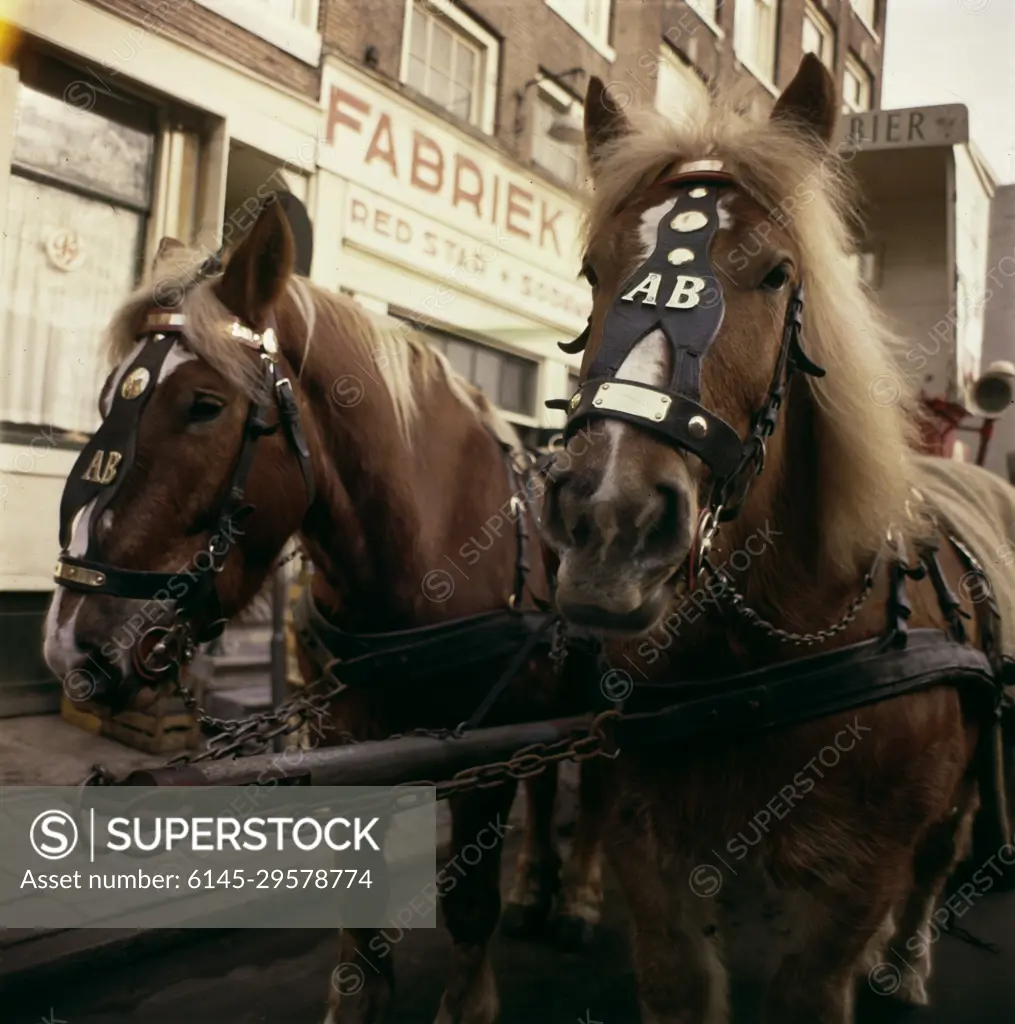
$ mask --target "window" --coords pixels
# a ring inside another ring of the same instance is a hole
[[[866,111],[871,108],[872,93],[872,76],[856,58],[850,55],[846,61],[843,84],[843,113],[856,113]]]
[[[834,66],[834,35],[830,22],[809,2],[805,8],[802,35],[802,49],[804,53],[813,53],[831,70]]]
[[[734,28],[734,49],[738,60],[770,90],[774,92],[778,7],[778,0],[736,0]]]
[[[864,250],[850,254],[849,260],[863,285],[868,289],[875,290],[880,287],[880,275],[881,267],[880,252],[873,250]]]
[[[664,45],[661,49],[657,67],[655,109],[677,123],[682,119],[684,111],[694,96],[707,91],[707,87],[697,73],[669,47]]]
[[[15,134],[0,275],[0,420],[8,424],[52,427],[75,434],[91,434],[98,426],[97,398],[109,368],[102,347],[107,323],[138,280],[150,199],[154,148],[154,111],[125,97],[100,96],[95,108],[86,111],[58,98],[62,91],[58,84],[50,91],[23,81],[18,86]]]
[[[696,12],[712,27],[717,27],[717,18],[718,0],[686,0],[689,6]]]
[[[456,371],[484,392],[489,399],[502,410],[528,416],[533,415],[535,384],[538,367],[536,363],[439,330],[408,321],[415,329],[423,332],[432,346],[443,353]]]
[[[309,64],[319,65],[321,51],[321,37],[318,31],[320,0],[195,0],[199,4]]]
[[[550,82],[541,82],[535,95],[533,119],[532,154],[533,162],[556,177],[565,184],[574,185],[578,183],[582,148],[581,144],[564,142],[550,137],[550,129],[555,121],[566,116],[582,121],[582,106],[563,89]]]
[[[546,0],[547,5],[565,20],[582,36],[611,61],[615,58],[615,52],[609,45],[609,37],[611,6],[611,0]]]
[[[873,33],[876,22],[877,8],[877,4],[876,0],[850,0],[852,6],[854,10],[859,17]]]
[[[456,117],[492,133],[494,107],[496,95],[497,41],[453,5],[443,0],[430,0],[425,4],[408,1],[409,28],[403,53],[403,81]]]

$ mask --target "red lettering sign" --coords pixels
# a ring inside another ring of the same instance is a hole
[[[370,112],[370,105],[351,94],[333,85],[330,91],[328,114],[326,126],[327,140],[329,144],[334,144],[336,125],[341,124],[350,128],[358,133],[362,127],[362,122],[354,119],[341,107],[345,105],[365,116]]]
[[[539,241],[540,247],[544,247],[544,236],[549,233],[553,241],[554,247],[558,256],[562,255],[559,240],[556,234],[556,222],[563,211],[559,207],[550,218],[547,215],[547,205],[545,200],[541,200],[541,211]]]
[[[460,154],[456,154],[455,159],[454,187],[452,198],[452,206],[457,206],[460,200],[474,207],[477,217],[481,217],[481,204],[484,188],[483,178],[479,168],[474,161]],[[462,185],[463,171],[468,171],[472,176],[475,188],[471,191],[467,191]]]
[[[364,160],[365,164],[369,164],[375,159],[379,159],[389,165],[393,176],[397,177],[397,168],[391,122],[388,114],[382,113],[379,119]]]
[[[531,217],[531,208],[519,204],[515,199],[523,197],[526,203],[531,204],[533,200],[531,193],[519,188],[513,183],[508,183],[508,190],[506,228],[510,232],[531,241],[531,233],[526,229],[515,224],[515,213],[527,219]]]
[[[426,192],[434,194],[439,192],[443,183],[444,156],[440,148],[433,140],[419,132],[413,131],[413,152],[411,170],[411,181],[412,185]],[[429,150],[430,158],[425,158],[425,150]]]

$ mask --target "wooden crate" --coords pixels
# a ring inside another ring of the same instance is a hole
[[[146,711],[124,711],[110,717],[101,717],[76,706],[63,694],[61,701],[61,717],[72,725],[152,754],[170,753],[197,747],[201,744],[201,732],[197,720],[186,709],[179,697],[164,694]],[[197,676],[189,676],[187,682],[199,702],[203,700],[203,687]]]

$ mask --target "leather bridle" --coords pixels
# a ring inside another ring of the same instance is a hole
[[[691,576],[699,575],[719,524],[737,517],[752,481],[764,468],[767,439],[772,435],[791,375],[796,370],[819,378],[826,372],[807,357],[802,347],[803,287],[798,283],[791,292],[785,316],[780,347],[766,399],[752,417],[749,435],[742,439],[732,426],[700,402],[700,367],[718,334],[724,318],[723,288],[710,259],[709,248],[719,224],[719,200],[739,184],[717,161],[700,161],[682,166],[655,185],[672,187],[675,195],[672,205],[660,220],[654,249],[622,285],[605,316],[602,341],[571,401],[552,404],[567,411],[566,442],[588,422],[601,419],[624,421],[662,437],[668,444],[698,456],[711,472],[711,486],[698,523],[696,548],[691,553]],[[666,386],[655,386],[618,377],[622,364],[639,343],[654,331],[661,331],[670,349],[671,379]],[[574,341],[560,346],[570,353],[585,349],[592,324]]]
[[[197,645],[218,637],[225,626],[216,578],[224,568],[238,526],[254,509],[245,499],[245,489],[259,439],[283,426],[297,457],[305,485],[307,508],[312,504],[315,491],[309,451],[289,377],[279,375],[277,332],[270,322],[257,332],[237,319],[225,326],[236,343],[258,354],[262,378],[250,401],[239,451],[206,548],[194,555],[190,569],[173,573],[130,569],[108,563],[101,557],[98,528],[103,513],[117,495],[134,461],[141,416],[157,385],[161,368],[175,344],[185,345],[187,318],[180,310],[152,309],[147,312],[138,336],[140,350],[113,389],[108,411],[101,425],[80,454],[68,478],[60,505],[60,552],[54,579],[62,587],[88,595],[102,594],[126,599],[173,601],[174,611],[172,626],[152,625],[132,647],[135,670],[147,680],[163,676],[190,660]],[[86,550],[82,557],[68,553],[78,518],[89,505]],[[272,405],[278,409],[276,422],[268,422]]]

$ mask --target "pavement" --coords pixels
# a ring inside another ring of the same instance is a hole
[[[337,934],[316,929],[177,934],[160,948],[127,947],[110,955],[91,955],[72,970],[44,971],[16,986],[7,985],[0,999],[6,1024],[322,1024],[329,975],[336,965]],[[522,942],[497,936],[491,945],[502,1001],[502,1024],[638,1024],[634,978],[627,946],[628,923],[615,879],[608,878],[605,925],[585,953],[559,953],[542,941]],[[1012,1024],[1015,1019],[1015,893],[985,896],[964,917],[961,924],[979,939],[996,942],[1002,949],[997,956],[946,935],[939,940],[931,989],[933,1008],[898,1017],[888,999],[864,991],[856,1019],[859,1024]],[[431,1024],[438,1006],[450,954],[450,942],[443,929],[407,931],[396,949],[397,992],[389,1024]],[[517,840],[511,837],[505,866],[509,867]]]
[[[151,755],[69,724],[57,715],[38,715],[0,719],[0,785],[35,786],[71,786],[80,783],[94,763],[101,762],[119,776],[135,769],[157,765],[168,759],[169,755]]]
[[[0,1021],[10,1024],[322,1024],[329,977],[336,964],[337,934],[328,930],[126,932],[94,929],[67,931],[26,943],[28,936],[0,933]],[[502,1001],[502,1024],[638,1024],[634,979],[628,948],[629,925],[616,880],[608,875],[604,927],[584,953],[560,953],[543,941],[523,942],[496,936],[491,945]],[[907,1024],[1015,1024],[1015,893],[990,894],[978,900],[960,922],[970,934],[1001,947],[996,955],[946,934],[939,939],[931,988],[932,1008],[898,1017],[889,1000],[865,990],[857,1012],[856,1024],[881,1024],[904,1019]],[[0,721],[0,784],[75,784],[94,761],[103,761],[117,773],[163,760],[81,731],[52,715]],[[450,957],[450,941],[443,929],[406,931],[396,950],[397,993],[389,1024],[431,1024],[436,1013]],[[510,833],[504,864],[503,892],[507,888],[521,829]],[[564,821],[573,802],[573,780],[568,778],[562,807]],[[520,823],[524,802],[517,800],[511,819]]]

